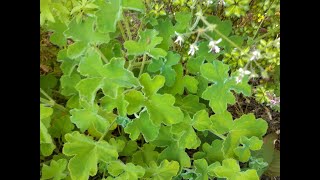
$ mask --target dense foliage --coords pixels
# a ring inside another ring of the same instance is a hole
[[[279,151],[274,149],[274,138],[272,134],[265,137],[269,124],[263,119],[255,117],[253,113],[241,114],[236,118],[228,108],[237,103],[239,97],[254,97],[258,102],[280,112],[280,42],[279,21],[280,15],[279,0],[166,0],[162,1],[142,0],[40,0],[40,24],[42,33],[49,33],[49,41],[57,47],[53,52],[56,56],[54,66],[57,70],[42,74],[40,78],[40,163],[41,179],[67,179],[76,180],[99,179],[155,179],[160,180],[177,179],[195,179],[199,180],[216,179],[241,180],[257,180],[263,174],[274,176],[279,175]]]

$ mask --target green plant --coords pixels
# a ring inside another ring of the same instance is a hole
[[[253,157],[253,153],[260,150],[263,145],[262,137],[266,134],[268,126],[267,122],[251,113],[243,114],[238,118],[233,117],[227,107],[236,103],[236,95],[241,94],[248,97],[252,95],[252,87],[250,80],[254,71],[248,68],[249,64],[259,64],[260,55],[265,58],[268,63],[279,65],[276,57],[278,52],[273,47],[274,42],[261,40],[257,48],[261,50],[261,55],[251,48],[243,36],[233,34],[233,25],[230,19],[221,20],[218,16],[206,14],[206,10],[213,2],[188,1],[190,10],[186,11],[178,5],[183,1],[176,1],[163,5],[156,2],[137,0],[87,0],[82,1],[59,1],[71,15],[64,19],[55,11],[51,1],[42,1],[41,12],[41,26],[53,34],[49,37],[51,42],[61,48],[56,57],[62,73],[61,77],[44,76],[40,90],[40,155],[41,179],[62,179],[85,180],[91,177],[99,179],[210,179],[218,178],[235,179],[258,179],[267,165],[262,157]],[[238,55],[244,58],[242,65],[231,63],[236,57],[234,47],[239,51]],[[168,13],[172,4],[180,10],[173,15]],[[239,162],[250,166],[245,169]],[[135,20],[138,26],[130,26]],[[130,18],[125,15],[130,14]]]

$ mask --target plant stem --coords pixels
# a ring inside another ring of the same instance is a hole
[[[125,34],[123,26],[120,20],[118,23],[118,25],[122,35],[123,40],[126,41],[127,41],[127,38]]]
[[[132,41],[132,36],[128,21],[128,20],[123,12],[123,19],[127,33],[127,35],[130,41],[131,39]]]
[[[140,77],[143,71],[145,65],[146,55],[145,53],[143,56],[142,63],[140,68],[139,77]]]
[[[98,141],[100,141],[104,139],[104,138],[107,134],[112,125],[116,122],[116,119],[112,121],[112,122],[108,127],[104,133],[100,138]]]
[[[212,133],[215,135],[224,140],[227,138],[223,135],[221,135],[217,133]]]
[[[42,102],[42,103],[50,105],[50,106],[58,109],[65,112],[68,112],[68,109],[67,109],[61,105],[54,102],[55,101],[50,101],[46,99],[40,97],[40,102]]]
[[[134,62],[136,63],[132,63],[132,66],[141,66],[142,62]],[[147,60],[143,63],[148,64],[152,62],[152,60]]]
[[[52,102],[54,102],[54,100],[41,88],[40,87],[40,92],[47,98]]]
[[[98,47],[94,46],[94,47],[97,52],[101,57],[105,63],[108,63],[108,60],[101,51]]]

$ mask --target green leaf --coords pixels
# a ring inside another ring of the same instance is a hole
[[[139,81],[142,86],[142,91],[144,92],[145,96],[149,97],[156,94],[159,89],[164,85],[165,81],[165,80],[164,76],[158,75],[151,79],[150,75],[146,73],[143,73],[140,77]]]
[[[221,113],[227,109],[227,104],[235,104],[235,98],[230,90],[234,90],[235,92],[244,94],[245,96],[249,96],[251,93],[251,87],[248,83],[248,77],[243,79],[241,83],[237,84],[234,77],[229,77],[228,73],[229,69],[229,66],[219,61],[216,60],[211,63],[202,64],[200,68],[201,75],[210,81],[214,83],[214,84],[210,86],[203,92],[202,97],[203,98],[210,101],[209,104],[212,109],[215,113]]]
[[[226,139],[223,144],[223,149],[225,157],[234,157],[234,149],[237,148],[240,142],[240,137],[245,136],[248,138],[252,138],[250,137],[255,136],[261,139],[264,134],[266,133],[268,126],[267,122],[264,120],[260,118],[255,120],[255,116],[251,113],[250,114],[244,115],[237,119],[235,119],[232,127]],[[259,148],[255,148],[256,150]]]
[[[177,23],[176,23],[174,27],[176,32],[181,33],[185,33],[188,27],[189,27],[189,23],[190,23],[192,19],[192,15],[191,12],[176,12],[175,15],[175,19]]]
[[[179,163],[175,161],[172,161],[164,160],[160,163],[159,167],[156,162],[152,161],[149,166],[146,170],[145,178],[149,178],[153,180],[166,180],[171,179],[175,176],[176,176],[179,170]]]
[[[165,94],[161,95],[156,93],[163,85],[165,80],[163,76],[158,75],[151,79],[150,74],[145,73],[140,76],[140,83],[142,86],[142,90],[146,97],[141,96],[141,93],[133,91],[126,94],[126,99],[129,103],[128,109],[128,113],[134,113],[140,110],[141,106],[145,106],[152,122],[155,126],[160,127],[160,124],[163,123],[169,125],[181,122],[183,119],[183,114],[180,108],[174,106],[175,100],[173,96],[169,94]],[[134,106],[130,106],[131,103],[134,103]]]
[[[159,19],[158,21],[158,25],[154,27],[158,32],[159,30],[159,36],[163,38],[163,40],[160,45],[159,43],[159,48],[163,48],[161,49],[168,51],[170,46],[172,46],[172,38],[175,34],[174,33],[174,26],[173,26],[171,21],[170,18],[165,18],[167,19]]]
[[[124,94],[120,93],[118,93],[116,98],[112,98],[108,96],[104,96],[104,97],[100,99],[100,106],[106,110],[108,112],[113,112],[113,108],[114,110],[116,108],[119,115],[123,117],[126,117],[127,113],[127,107],[129,104],[125,99],[125,98]]]
[[[196,93],[198,89],[198,82],[196,78],[192,76],[187,75],[186,74],[183,78],[184,85],[187,90],[191,93]]]
[[[50,96],[52,95],[52,90],[57,84],[58,80],[53,74],[50,74],[46,75],[40,75],[40,88],[43,90]],[[41,97],[46,98],[41,92],[40,95]]]
[[[50,42],[60,47],[63,47],[67,45],[67,39],[64,35],[63,32],[67,29],[67,25],[59,20],[58,18],[54,23],[50,22],[48,24],[48,30],[53,32],[50,37]]]
[[[69,23],[68,27],[69,27],[64,33],[65,36],[74,40],[76,42],[75,43],[69,46],[68,49],[68,56],[73,59],[79,57],[84,53],[86,48],[92,45],[98,45],[100,44],[109,42],[110,39],[108,33],[103,33],[99,32],[94,29],[95,22],[95,18],[89,16],[86,20],[79,23],[76,22],[76,19],[74,19]]]
[[[177,136],[175,139],[178,141],[180,147],[183,147],[189,149],[195,149],[200,146],[201,142],[193,128],[193,123],[189,115],[187,114],[185,114],[184,120],[181,122],[177,124],[172,125],[171,128],[171,133]]]
[[[123,5],[122,5],[124,9],[126,9],[138,11],[143,13],[145,12],[145,8],[143,0],[123,0]]]
[[[91,72],[89,77],[81,80],[76,86],[76,88],[79,92],[80,98],[82,101],[87,103],[91,105],[94,103],[95,97],[98,90],[101,89],[106,96],[113,98],[117,97],[118,92],[120,88],[124,87],[128,88],[137,86],[139,84],[138,80],[134,76],[132,72],[124,68],[125,59],[121,58],[112,58],[110,62],[104,65],[101,69],[99,67],[97,63],[96,65],[90,64],[95,67],[95,69],[100,69],[99,76],[95,73],[96,77],[90,77],[93,75]],[[89,71],[84,71],[87,73]],[[79,69],[82,70],[84,69]]]
[[[46,21],[47,20],[52,21],[50,22],[55,22],[55,20],[51,11],[51,7],[50,9],[51,4],[51,0],[40,0],[40,25],[43,25]]]
[[[208,180],[208,174],[207,176],[208,171],[207,173],[208,164],[206,160],[204,159],[197,159],[199,160],[194,160],[193,165],[194,163],[195,169],[195,173],[196,171],[197,176],[196,180]]]
[[[210,165],[210,163],[218,162],[222,162],[224,158],[223,152],[222,149],[222,145],[223,141],[218,139],[217,139],[213,141],[211,145],[207,144],[209,143],[205,143],[202,145],[202,149],[204,153],[204,157],[207,161]]]
[[[118,153],[122,152],[124,148],[126,143],[123,139],[119,138],[112,138],[109,140],[109,144],[114,147],[116,147]]]
[[[206,108],[205,104],[200,103],[199,101],[199,97],[195,95],[190,94],[184,97],[176,96],[176,99],[175,106],[178,106],[183,112],[187,113],[191,116],[192,116],[197,112],[201,110]]]
[[[75,87],[81,79],[80,74],[74,71],[71,75],[62,75],[60,79],[61,93],[62,95],[66,96],[70,96],[78,94],[78,93]]]
[[[259,176],[258,176],[256,171],[251,169],[243,172],[240,171],[240,169],[239,165],[237,161],[233,159],[224,159],[221,166],[218,166],[213,169],[213,172],[220,178],[226,178],[229,180],[259,180]]]
[[[50,166],[48,166],[45,164],[43,165],[42,170],[42,175],[41,179],[44,180],[49,179],[58,180],[63,179],[68,175],[65,173],[64,172],[67,166],[67,160],[65,159],[59,159],[58,161],[52,160],[51,159]]]
[[[68,57],[72,59],[75,59],[79,57],[85,53],[86,49],[88,46],[86,42],[82,41],[78,42],[76,42],[68,46],[67,53]]]
[[[99,31],[104,32],[115,32],[116,30],[116,25],[119,20],[120,20],[122,12],[122,8],[121,7],[122,1],[120,0],[111,0],[108,2],[104,0],[96,0],[95,2],[99,7],[99,9],[95,14],[97,18],[97,27]]]
[[[200,56],[194,57],[193,56],[187,61],[187,65],[186,66],[189,73],[192,74],[196,75],[197,74],[200,72],[200,66],[204,63],[205,59],[204,58]]]
[[[99,161],[107,163],[118,158],[118,154],[116,148],[112,146],[108,143],[104,141],[100,141],[96,142],[89,137],[82,134],[76,131],[72,133],[66,134],[64,138],[68,141],[64,145],[63,150],[63,154],[70,156],[74,156],[70,160],[68,166],[70,173],[72,179],[83,180],[87,180],[91,176],[95,176],[97,172],[97,165]]]
[[[233,123],[232,115],[227,111],[222,112],[219,114],[215,114],[210,116],[210,118],[209,119],[208,114],[205,110],[201,110],[194,115],[194,121],[195,125],[194,126],[197,130],[201,131],[208,130],[215,134],[224,134],[229,131],[232,127]]]
[[[140,165],[144,167],[147,167],[150,162],[155,161],[158,159],[159,153],[156,151],[154,151],[155,147],[154,145],[145,143],[141,149],[142,150],[140,150],[133,154],[132,158],[132,162],[135,164]],[[149,170],[147,170],[146,175],[148,171]]]
[[[131,121],[124,130],[125,132],[130,134],[130,136],[129,136],[131,140],[137,140],[141,132],[146,142],[153,141],[158,135],[160,127],[157,126],[153,124],[150,118],[148,113],[145,111],[140,113],[140,117]]]
[[[179,147],[176,145],[171,145],[161,152],[159,156],[158,161],[159,162],[166,159],[170,161],[173,160],[179,162],[181,169],[184,167],[190,167],[191,165],[190,158],[187,153],[186,153],[184,148]]]
[[[123,150],[123,151],[120,152],[119,155],[124,156],[131,156],[137,151],[138,147],[138,145],[136,141],[129,140],[131,141],[127,141]]]
[[[108,173],[115,177],[118,177],[115,179],[121,179],[125,180],[128,179],[137,180],[140,178],[142,178],[145,173],[145,169],[142,167],[138,165],[136,167],[134,164],[130,163],[124,164],[120,161],[118,160],[119,161],[114,161],[109,164],[107,168],[108,169]]]
[[[169,51],[166,58],[164,59],[153,59],[152,63],[150,65],[149,63],[148,70],[151,72],[155,72],[160,71],[160,74],[164,76],[166,80],[165,81],[165,85],[170,87],[171,86],[172,86],[175,81],[176,73],[172,68],[172,66],[178,64],[178,63],[180,60],[181,56],[178,54],[171,51]]]
[[[77,64],[78,66],[79,62],[79,59],[74,59],[74,60],[69,58],[67,54],[67,49],[63,49],[59,51],[57,55],[57,61],[62,62],[60,66],[61,70],[62,71],[64,75],[69,76],[71,75]]]
[[[105,131],[110,124],[109,123],[107,120],[98,114],[97,109],[73,109],[69,111],[72,116],[70,118],[72,123],[73,122],[79,128],[81,132],[88,130],[93,133],[96,134],[96,133],[100,134],[98,136],[100,137]]]
[[[125,95],[125,100],[129,103],[127,107],[127,112],[130,116],[131,115],[139,111],[140,111],[144,104],[144,100],[145,98],[143,94],[139,91],[135,90],[129,90]]]
[[[235,155],[239,157],[239,161],[242,162],[247,162],[249,159],[251,155],[250,150],[259,150],[261,147],[263,143],[258,137],[253,136],[250,138],[248,138],[244,136],[240,137],[240,142],[242,145],[242,147],[238,147],[234,149],[234,151]]]
[[[53,115],[52,117],[51,126],[49,129],[49,133],[55,138],[59,138],[62,136],[63,136],[68,133],[72,132],[73,128],[74,130],[74,126],[71,122],[70,119],[70,115],[67,113],[57,110],[56,110]]]
[[[52,115],[53,111],[53,109],[48,107],[46,107],[42,104],[40,104],[40,151],[43,156],[47,156],[51,155],[56,146],[55,146],[49,133],[47,128],[49,128],[50,124],[45,125],[45,119],[49,119],[49,124],[50,122],[50,116]]]
[[[124,43],[124,47],[127,49],[127,53],[130,55],[140,55],[147,54],[152,57],[156,59],[158,59],[160,57],[165,57],[167,54],[167,52],[160,48],[155,48],[156,46],[162,42],[163,38],[162,37],[158,37],[156,36],[160,33],[158,31],[149,29],[147,29],[145,30],[140,32],[139,35],[140,38],[139,38],[138,42],[131,40],[127,41]]]

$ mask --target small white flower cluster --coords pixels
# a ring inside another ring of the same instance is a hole
[[[251,72],[245,69],[241,68],[239,68],[238,72],[239,70],[239,74],[236,78],[236,82],[237,84],[241,82],[244,76],[247,75],[251,74]]]
[[[220,39],[216,40],[218,41],[211,40],[209,43],[209,48],[210,48],[209,52],[213,52],[212,51],[215,53],[219,53],[220,52],[220,48],[216,45],[222,41],[221,37]]]
[[[256,60],[261,58],[261,54],[260,51],[256,50],[252,52],[252,57],[251,55],[250,61]]]
[[[179,44],[181,46],[184,41],[183,36],[180,34],[176,32],[174,33],[177,35],[177,39],[173,42]]]
[[[222,40],[221,38],[216,41],[212,40],[210,41],[208,46],[210,50],[207,52],[211,52],[218,53],[220,52],[220,48],[216,45],[219,44]],[[173,42],[179,45],[180,46],[182,46],[182,44],[184,41],[183,35],[176,32],[175,31],[176,36],[176,40]],[[194,56],[192,55],[196,54],[194,53],[199,50],[198,45],[197,47],[196,43],[194,43],[190,45],[190,49],[188,53],[188,55]]]

